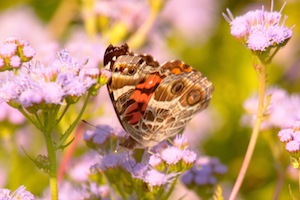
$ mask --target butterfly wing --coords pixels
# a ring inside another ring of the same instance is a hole
[[[130,136],[129,140],[124,145],[131,148],[135,146],[144,147],[153,146],[159,142],[169,137],[173,136],[183,129],[192,118],[194,114],[206,108],[208,105],[212,95],[213,89],[212,83],[198,71],[180,61],[171,61],[167,62],[161,66],[152,56],[146,55],[137,55],[130,52],[127,45],[123,45],[119,47],[109,46],[105,54],[104,61],[104,65],[112,71],[112,77],[111,81],[108,85],[108,89],[117,115],[123,127]]]
[[[141,141],[142,145],[147,146],[152,146],[165,139],[173,136],[180,132],[187,124],[197,112],[199,112],[207,107],[212,96],[213,88],[212,83],[198,71],[193,69],[189,66],[180,61],[170,61],[161,66],[158,73],[152,74],[146,81],[154,82],[151,78],[152,76],[163,77],[155,88],[154,93],[150,93],[151,97],[144,106],[147,106],[142,112],[137,125],[135,126],[128,127],[132,133],[132,137]]]

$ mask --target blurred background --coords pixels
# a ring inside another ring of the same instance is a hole
[[[206,155],[216,157],[229,168],[227,173],[220,182],[226,197],[230,191],[239,171],[251,133],[251,124],[242,120],[247,113],[243,106],[245,101],[257,91],[258,87],[257,75],[252,65],[252,53],[230,35],[230,26],[221,15],[228,7],[235,16],[241,15],[252,9],[261,9],[262,4],[268,12],[272,1],[260,0],[185,0],[47,0],[12,0],[10,1],[0,1],[0,42],[11,36],[26,40],[35,48],[37,54],[35,60],[46,64],[52,61],[59,49],[67,48],[72,55],[89,58],[88,65],[101,67],[105,48],[111,43],[115,45],[127,42],[134,52],[152,54],[160,63],[172,59],[181,59],[203,73],[213,83],[215,90],[209,108],[194,118],[184,132],[200,155]],[[38,170],[25,154],[22,148],[32,157],[45,153],[43,138],[18,112],[4,104],[0,104],[0,187],[14,189],[23,184],[35,195],[41,196],[48,183],[48,177],[42,171]],[[261,132],[251,163],[240,192],[240,199],[271,199],[279,193],[279,199],[285,199],[289,194],[288,186],[297,191],[297,171],[290,169],[288,157],[278,139],[277,134],[280,127],[273,127]],[[284,24],[289,27],[295,26],[293,36],[286,46],[280,50],[268,67],[268,87],[279,87],[296,96],[300,91],[300,43],[298,23],[300,16],[300,0],[275,0],[273,9],[279,11],[285,1],[287,3],[282,13],[288,17]],[[94,124],[113,124],[119,126],[108,96],[106,90],[101,88],[100,94],[91,102],[84,119]],[[81,158],[88,151],[79,134],[70,163],[76,163],[76,157]],[[84,173],[67,166],[64,178],[75,179],[73,174]],[[77,114],[75,110],[70,116]],[[66,150],[60,154],[64,156]],[[65,125],[70,124],[65,120]]]

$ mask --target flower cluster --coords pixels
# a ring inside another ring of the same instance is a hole
[[[209,185],[215,185],[217,182],[217,176],[225,174],[227,171],[227,167],[220,163],[220,162],[217,158],[205,157],[200,157],[195,163],[193,167],[182,175],[181,181],[187,186],[190,187],[194,185],[200,186]]]
[[[3,200],[34,200],[34,195],[29,192],[25,190],[25,186],[20,186],[16,191],[12,192],[11,190],[7,189],[0,189],[0,199]]]
[[[112,76],[111,71],[108,70],[104,68],[100,69],[100,72],[99,81],[98,81],[101,86],[105,85],[106,84],[110,81],[111,77]]]
[[[18,38],[9,38],[4,41],[4,42],[0,47],[0,71],[10,70],[15,69],[17,69],[21,67],[22,63],[27,62],[31,60],[35,54],[35,50],[29,45],[27,41],[16,39]]]
[[[299,168],[300,148],[300,121],[296,121],[291,128],[289,128],[283,129],[279,131],[278,136],[281,142],[285,144],[285,149],[289,152],[292,159],[292,166],[295,168]]]
[[[96,150],[101,154],[107,153],[108,151],[112,151],[117,148],[118,144],[119,146],[119,141],[124,139],[127,135],[125,131],[122,129],[114,129],[111,127],[107,125],[98,125],[95,130],[89,130],[85,131],[84,135],[84,139],[88,147],[92,149]]]
[[[149,155],[148,151],[139,149],[133,150],[125,149],[117,145],[128,135],[123,131],[117,131],[108,126],[102,126],[97,127],[96,131],[87,131],[84,137],[88,146],[95,150],[97,150],[100,155],[100,160],[92,168],[93,172],[105,175],[106,179],[113,185],[116,192],[123,198],[127,199],[131,197],[137,197],[138,199],[147,196],[151,199],[155,197],[165,197],[170,194],[168,191],[171,185],[175,184],[179,175],[188,169],[191,168],[197,157],[196,153],[188,149],[188,142],[183,136],[177,136],[173,141],[173,145],[168,145],[167,142],[163,142],[152,148],[153,153]],[[120,191],[120,188],[127,188],[126,190]],[[130,189],[126,187],[130,185]]]
[[[293,32],[291,28],[284,26],[284,24],[286,16],[282,22],[282,14],[281,12],[283,8],[278,12],[273,10],[272,7],[270,12],[265,11],[263,6],[262,9],[258,10],[250,11],[243,15],[238,17],[233,16],[229,9],[227,9],[227,15],[223,13],[224,18],[230,23],[231,29],[231,34],[251,50],[258,53],[263,52],[270,50],[270,48],[280,46],[284,46],[288,40],[292,37]]]
[[[166,170],[174,172],[179,172],[188,169],[192,166],[195,161],[197,157],[197,155],[195,152],[188,149],[188,142],[186,138],[181,135],[177,135],[173,141],[173,146],[170,146],[158,145],[155,150],[156,153],[151,155],[149,161],[150,166],[160,171]]]
[[[36,165],[36,166],[52,176],[56,176],[56,150],[63,149],[67,146],[66,141],[80,120],[91,96],[95,94],[99,88],[97,81],[99,74],[99,68],[86,68],[87,59],[73,59],[67,50],[63,50],[58,53],[56,59],[46,65],[39,63],[27,62],[35,55],[34,51],[27,42],[13,38],[5,41],[4,45],[0,47],[1,58],[5,57],[4,61],[6,65],[10,64],[16,70],[11,70],[7,67],[0,71],[0,103],[6,103],[12,107],[17,108],[23,115],[29,121],[43,134],[45,138],[48,155],[38,155],[35,160],[26,154]],[[62,128],[59,132],[53,131],[58,129],[58,126],[66,114],[69,108],[77,102],[83,96],[85,96],[81,109],[76,118],[72,116],[69,120],[69,128]],[[57,196],[57,191],[55,181],[50,181],[52,192],[52,198]],[[18,55],[19,63],[18,67],[12,65],[12,58],[16,58]],[[53,134],[60,134],[59,137]],[[10,62],[6,61],[10,59]]]
[[[218,183],[217,182],[217,178],[223,175],[227,172],[227,168],[225,165],[221,164],[219,160],[217,158],[209,157],[200,157],[195,163],[193,167],[184,173],[182,177],[181,178],[182,183],[186,185],[189,188],[194,190],[201,196],[211,196],[213,192],[213,186]]]
[[[16,107],[22,106],[31,112],[34,112],[41,109],[48,109],[53,105],[63,105],[63,103],[73,103],[77,101],[79,97],[83,95],[88,89],[96,83],[95,76],[99,75],[98,69],[86,69],[83,67],[87,60],[78,61],[72,58],[66,50],[62,50],[58,55],[57,59],[47,67],[41,64],[32,65],[34,64],[29,63],[18,70],[18,74],[11,71],[6,71],[1,73],[0,92],[0,102],[8,102],[11,106]]]
[[[265,130],[273,128],[285,128],[289,127],[293,125],[294,121],[300,120],[300,110],[299,106],[300,102],[300,94],[295,94],[289,95],[286,91],[278,87],[274,87],[267,90],[266,95],[265,102],[265,111],[264,116],[265,118],[262,124],[261,129]],[[255,94],[244,102],[244,108],[247,114],[243,116],[242,121],[243,124],[251,126],[253,125],[255,117],[254,114],[256,112],[258,104],[258,96]]]

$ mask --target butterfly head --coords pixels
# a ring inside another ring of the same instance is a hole
[[[130,54],[130,51],[128,46],[126,43],[120,46],[114,46],[110,44],[107,48],[105,52],[103,62],[104,60],[104,66],[105,68],[110,70],[113,71],[113,67],[115,62],[119,56],[126,55]]]

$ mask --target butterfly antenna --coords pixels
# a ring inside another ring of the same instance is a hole
[[[87,120],[82,120],[82,122],[94,128],[102,131],[108,133],[113,133],[110,131],[108,131],[95,125],[91,123],[86,121]],[[117,151],[119,150],[118,148]]]
[[[95,128],[98,128],[96,126],[85,120],[82,120],[82,122],[86,124]]]

